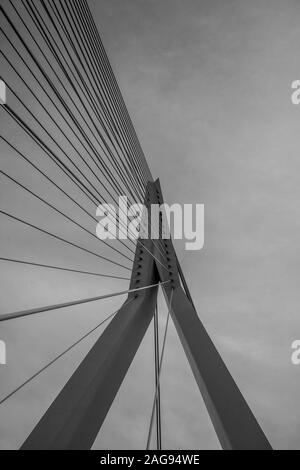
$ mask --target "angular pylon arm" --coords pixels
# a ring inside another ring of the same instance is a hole
[[[182,282],[178,266],[178,260],[171,240],[162,240],[168,265],[168,272],[162,269],[158,262],[157,266],[161,281],[171,280],[170,284],[161,285],[168,302],[170,302],[171,294],[173,289],[171,315],[174,323],[209,414],[222,447],[226,450],[271,450],[271,446],[252,412],[199,318],[192,301],[187,297],[191,295],[183,289],[186,281]],[[159,181],[158,180],[150,186],[151,199],[160,204],[163,200]],[[161,259],[161,252],[155,248],[154,252],[157,258]]]

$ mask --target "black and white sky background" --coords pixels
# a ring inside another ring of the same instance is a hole
[[[184,251],[184,243],[178,242],[176,248],[200,316],[274,448],[299,448],[300,412],[298,404],[300,369],[291,364],[291,342],[300,338],[299,308],[300,304],[299,282],[300,264],[299,232],[300,228],[300,175],[299,142],[300,108],[291,104],[291,82],[300,78],[299,44],[300,40],[300,4],[294,0],[88,0],[91,9],[154,177],[159,176],[167,203],[205,203],[205,249],[197,253]],[[0,398],[19,384],[96,323],[121,305],[119,299],[30,319],[23,319],[0,327],[0,338],[6,341],[8,349],[8,365],[0,368]],[[162,381],[163,437],[165,448],[191,448],[218,449],[219,445],[173,326],[168,339]],[[144,448],[154,392],[152,329],[147,335],[93,448]],[[102,280],[0,265],[1,313],[91,296],[122,289],[127,282]],[[0,448],[18,448],[99,335],[96,335],[0,408]],[[101,271],[98,263],[19,227],[1,216],[1,253]],[[1,207],[68,236],[70,227],[1,178],[0,195]],[[56,192],[22,166],[13,153],[1,143],[1,167],[55,202],[61,202]],[[17,141],[37,162],[40,158],[12,125],[4,112],[0,113],[1,132]],[[1,76],[11,78],[5,61],[0,59]],[[166,310],[162,303],[161,308],[163,328]],[[51,175],[53,170],[44,160],[43,166]],[[85,236],[78,232],[76,240],[84,242]],[[1,49],[7,47],[1,37]],[[0,3],[9,8],[8,0]]]

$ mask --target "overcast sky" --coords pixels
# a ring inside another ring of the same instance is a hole
[[[300,236],[300,176],[299,141],[300,109],[291,104],[291,82],[299,78],[300,4],[295,0],[101,0],[88,0],[154,177],[160,177],[165,200],[170,203],[205,203],[205,249],[197,253],[184,251],[184,243],[177,243],[178,253],[200,317],[273,446],[277,448],[299,448],[300,423],[299,394],[300,367],[291,366],[291,343],[300,337],[299,304]],[[0,369],[0,393],[4,395],[53,357],[53,343],[58,353],[98,321],[97,308],[90,306],[75,312],[55,313],[50,318],[28,319],[1,327],[1,338],[7,341],[10,360],[8,366]],[[220,448],[175,331],[172,326],[168,339],[162,381],[163,438],[165,448]],[[153,397],[152,331],[149,331],[95,444],[95,448],[144,448]],[[71,275],[54,275],[1,265],[1,313],[47,303],[54,299],[62,301],[119,289],[125,283],[84,279]],[[96,338],[98,334],[0,409],[0,448],[15,448],[22,442]],[[5,255],[9,248],[14,252],[52,258],[53,249],[23,232],[17,232],[1,217],[1,234]],[[1,185],[1,206],[7,207],[36,216],[37,206],[16,197],[10,185]],[[5,167],[14,170],[13,154],[0,145]],[[73,256],[71,251],[56,251],[58,259],[70,265]],[[113,311],[120,303],[107,301],[101,308],[104,315]],[[9,135],[10,127],[1,115],[1,125]],[[166,312],[162,303],[162,326]],[[51,227],[57,222],[49,216]]]

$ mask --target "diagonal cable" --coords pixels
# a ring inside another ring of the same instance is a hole
[[[122,291],[117,293],[107,294],[91,298],[83,299],[76,301],[69,302],[37,308],[6,314],[0,316],[0,322],[2,322],[34,315],[46,312],[60,309],[73,306],[80,305],[97,301],[111,298],[138,292],[142,291],[156,287],[160,285],[160,283],[151,285],[144,287]],[[165,284],[171,281],[166,281],[161,284]]]
[[[67,268],[59,266],[48,265],[29,261],[14,259],[10,258],[0,257],[0,261],[31,266],[45,268],[54,270],[63,271],[82,274],[86,275],[102,277],[102,278],[106,278],[122,280],[130,281],[130,278],[123,277],[104,274],[75,269]]]
[[[158,379],[156,387],[154,399],[152,409],[150,422],[147,441],[147,445],[146,449],[149,450],[151,441],[153,427],[154,419],[155,408],[159,390],[160,388],[160,381],[163,361],[165,349],[167,335],[170,315],[170,312],[172,307],[173,293],[174,292],[172,289],[170,300],[168,312],[165,329],[162,349],[160,361],[159,366],[159,370]]]

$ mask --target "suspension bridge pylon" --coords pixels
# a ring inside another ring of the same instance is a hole
[[[157,287],[148,290],[130,293],[124,304],[71,377],[23,445],[21,450],[50,450],[75,449],[86,450],[91,448],[98,434],[154,315],[157,298]],[[271,446],[200,320],[193,303],[171,239],[156,240],[144,239],[137,244],[130,284],[130,289],[149,286],[160,282],[167,302],[170,307],[170,312],[200,391],[222,447],[227,450],[271,450]],[[152,204],[164,204],[159,180],[148,183],[144,204],[148,207]]]

